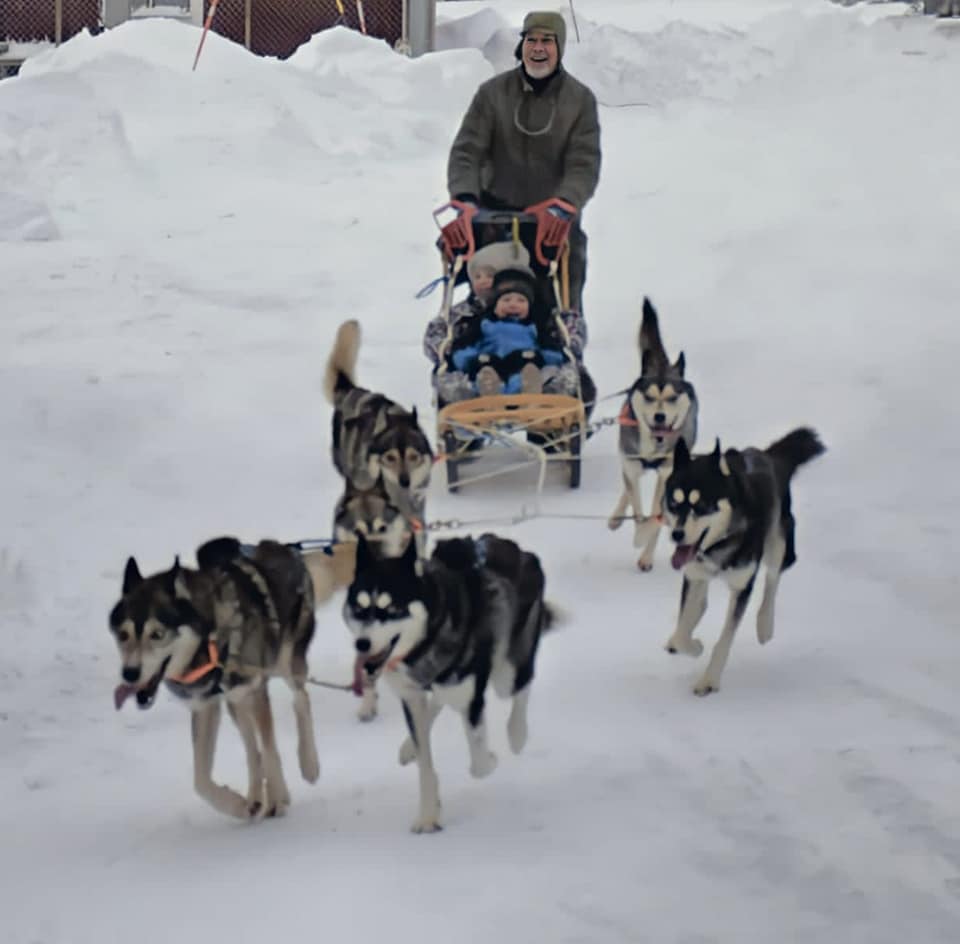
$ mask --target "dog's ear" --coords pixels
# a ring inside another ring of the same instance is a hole
[[[674,449],[673,466],[675,470],[679,470],[690,464],[690,453],[685,440],[681,435],[678,439]]]
[[[190,595],[184,579],[183,574],[178,555],[177,555],[171,568],[164,576],[164,581],[167,590],[174,598],[181,597],[189,599]]]
[[[685,367],[685,357],[684,352],[681,351],[674,365],[674,369],[681,379],[684,377]]]
[[[173,595],[177,601],[183,600],[190,601],[192,597],[184,569],[180,566],[179,556],[176,556],[172,572],[173,576]]]
[[[418,417],[416,405],[412,407],[411,414],[411,418],[413,423],[418,425]]]
[[[134,557],[130,556],[127,561],[124,573],[122,589],[122,593],[125,595],[144,581]]]
[[[373,559],[370,550],[369,545],[363,532],[359,530],[354,531],[357,540],[357,544],[355,570],[356,573],[366,570],[370,565]]]
[[[719,436],[715,440],[715,446],[710,458],[717,469],[725,476],[730,475],[730,470],[722,451]]]

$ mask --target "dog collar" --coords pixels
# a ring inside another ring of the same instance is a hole
[[[185,685],[193,684],[217,669],[222,668],[219,658],[219,652],[213,637],[208,637],[207,644],[207,661],[183,674],[178,676],[167,676],[166,680]]]

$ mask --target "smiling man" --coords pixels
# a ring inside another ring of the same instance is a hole
[[[581,213],[597,187],[601,160],[597,103],[592,91],[564,70],[562,63],[567,25],[557,12],[531,12],[525,17],[516,55],[520,65],[483,83],[476,92],[452,146],[448,164],[448,188],[451,198],[493,209],[519,209],[554,198],[570,203]],[[586,272],[586,236],[579,227],[579,214],[570,232],[570,283],[571,307],[582,311],[581,294]]]

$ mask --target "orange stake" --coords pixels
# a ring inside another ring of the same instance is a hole
[[[193,71],[195,71],[202,51],[207,34],[211,26],[218,4],[219,0],[211,0],[210,8],[204,26],[193,64]]]

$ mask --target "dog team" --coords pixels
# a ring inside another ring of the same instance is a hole
[[[400,698],[409,733],[399,750],[400,764],[417,763],[420,806],[412,830],[427,833],[441,828],[441,806],[431,747],[431,726],[445,704],[461,714],[474,777],[486,777],[497,765],[486,736],[485,701],[489,689],[511,702],[507,728],[509,747],[519,753],[527,739],[527,708],[539,641],[557,617],[545,596],[545,578],[538,556],[495,534],[439,540],[428,557],[424,526],[434,453],[415,412],[356,383],[360,326],[349,320],[339,327],[326,368],[323,388],[333,407],[332,456],[345,488],[334,510],[332,546],[310,551],[268,540],[248,546],[233,538],[216,538],[197,549],[195,570],[175,561],[171,569],[144,578],[132,556],[124,572],[121,597],[108,618],[122,664],[114,702],[118,710],[131,695],[142,709],[152,706],[161,683],[190,708],[195,790],[222,813],[246,820],[283,814],[290,802],[275,735],[267,681],[278,675],[292,688],[301,775],[312,784],[320,772],[307,685],[307,653],[315,628],[314,608],[345,588],[343,615],[355,643],[354,691],[362,696],[360,719],[376,716],[378,679]],[[707,607],[707,585],[715,578],[726,582],[731,596],[720,636],[693,691],[701,696],[718,690],[732,642],[762,564],[765,568],[763,594],[757,615],[757,638],[763,644],[773,636],[775,598],[780,576],[796,559],[790,483],[796,469],[825,450],[813,430],[798,428],[764,449],[725,449],[695,455],[698,402],[681,354],[672,363],[666,354],[654,306],[645,298],[639,335],[640,375],[629,388],[618,420],[623,491],[607,522],[611,530],[632,519],[640,571],[650,571],[661,526],[673,540],[672,567],[683,572],[678,619],[666,649],[698,657],[704,646],[693,634]],[[238,728],[247,758],[248,786],[245,794],[213,781],[213,759],[223,703]],[[649,514],[644,515],[639,481],[649,471],[656,480]]]

